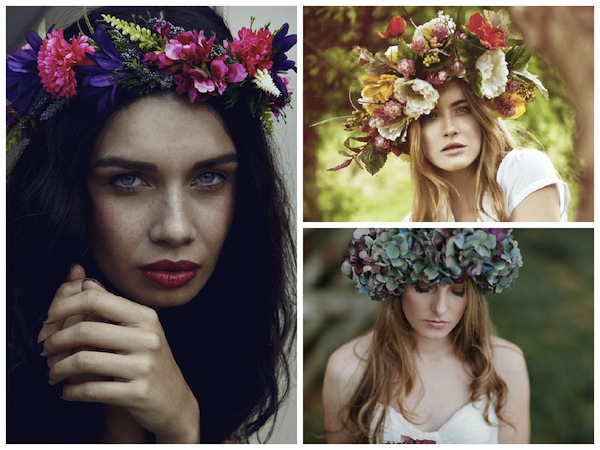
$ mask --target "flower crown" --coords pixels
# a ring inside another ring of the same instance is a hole
[[[513,284],[523,263],[517,241],[512,236],[512,230],[502,229],[403,229],[394,228],[390,229],[356,229],[349,244],[348,255],[342,265],[341,271],[354,281],[358,293],[368,294],[373,300],[385,300],[395,298],[403,293],[407,284],[421,283],[446,285],[461,281],[468,277],[472,280],[482,293],[499,293]]]
[[[338,170],[348,166],[353,161],[373,175],[384,165],[390,151],[398,156],[403,153],[408,154],[406,138],[409,125],[421,116],[427,115],[435,108],[439,95],[435,87],[455,78],[460,78],[466,81],[474,95],[487,100],[498,117],[516,119],[525,112],[525,107],[535,99],[534,91],[536,87],[547,99],[548,93],[538,78],[526,69],[533,52],[522,45],[508,46],[508,40],[513,37],[509,30],[509,17],[503,13],[484,10],[483,13],[472,14],[467,25],[458,26],[451,17],[439,11],[437,17],[416,28],[410,44],[401,37],[406,29],[406,21],[400,16],[394,17],[385,32],[378,32],[380,37],[395,42],[383,53],[372,54],[368,49],[357,47],[353,50],[367,74],[362,77],[363,86],[359,102],[364,111],[356,107],[344,127],[348,131],[358,127],[364,136],[348,139],[345,144],[349,151],[340,151],[349,158],[338,166],[329,170]]]
[[[105,14],[94,29],[88,18],[83,15],[91,37],[82,33],[66,39],[63,30],[50,28],[44,39],[33,31],[27,37],[28,44],[7,56],[7,97],[10,102],[7,113],[8,149],[20,140],[24,130],[34,130],[60,110],[74,98],[90,102],[100,116],[109,112],[118,105],[120,95],[125,89],[141,95],[160,90],[173,89],[177,94],[186,95],[191,103],[205,101],[213,97],[225,96],[229,106],[242,99],[246,101],[252,114],[261,118],[267,132],[273,132],[272,116],[278,118],[291,99],[291,90],[287,87],[288,79],[280,75],[291,69],[296,71],[295,62],[288,59],[285,53],[296,44],[296,35],[287,35],[289,27],[287,23],[274,33],[266,26],[256,30],[245,27],[238,31],[238,38],[231,41],[216,42],[216,35],[194,30],[187,31],[162,19],[137,17],[130,22]]]

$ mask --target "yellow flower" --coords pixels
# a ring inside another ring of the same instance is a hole
[[[398,77],[394,75],[384,74],[378,77],[367,75],[362,76],[362,82],[364,86],[361,92],[362,96],[361,102],[369,114],[373,114],[374,110],[379,106],[385,104],[393,95],[394,82]]]

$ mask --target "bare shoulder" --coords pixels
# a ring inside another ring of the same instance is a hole
[[[526,361],[522,350],[518,346],[511,342],[496,336],[491,337],[491,343],[493,356],[494,366],[497,371],[501,376],[510,374],[526,372]]]
[[[343,384],[356,384],[364,372],[367,358],[372,339],[372,332],[354,339],[338,348],[329,358],[326,371],[326,377],[328,376]]]

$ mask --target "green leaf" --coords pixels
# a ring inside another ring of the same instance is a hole
[[[404,39],[400,39],[398,43],[398,60],[405,59],[409,59],[414,60],[416,57],[415,53],[406,42]]]
[[[38,26],[37,33],[42,39],[45,39],[47,36],[47,31],[45,18],[43,18],[39,24]]]
[[[467,73],[467,79],[475,95],[481,98],[482,97],[481,86],[482,78],[481,73],[478,69],[474,71],[469,72],[471,73]]]
[[[532,50],[523,45],[519,46],[512,47],[507,51],[506,56],[506,61],[509,68],[513,71],[521,71],[526,70],[528,63],[530,59],[533,54]]]
[[[371,175],[375,175],[383,166],[387,159],[387,153],[382,152],[374,149],[372,145],[368,145],[362,153],[361,158],[364,164],[366,169]]]

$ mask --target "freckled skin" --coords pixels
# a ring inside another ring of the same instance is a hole
[[[107,125],[95,144],[90,163],[89,189],[94,209],[91,238],[91,250],[100,270],[121,293],[129,299],[154,308],[170,307],[187,303],[202,289],[212,274],[230,227],[234,211],[237,167],[235,146],[216,113],[206,104],[190,104],[181,98],[145,96],[119,112]],[[178,288],[167,288],[154,283],[142,274],[141,267],[161,260],[190,261],[201,265],[193,280]],[[123,161],[134,162],[136,167],[125,167]]]

